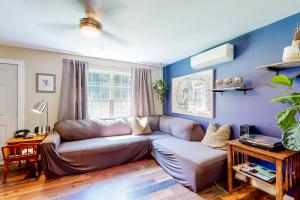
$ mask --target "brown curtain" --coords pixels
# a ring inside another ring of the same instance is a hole
[[[145,116],[154,114],[154,104],[152,88],[152,80],[151,69],[134,68],[133,71],[133,83],[132,98],[133,100],[132,105],[133,115],[136,116]]]
[[[63,62],[63,67],[61,87],[59,107],[58,114],[58,120],[71,120],[88,119],[88,63],[83,61],[74,60],[70,60],[64,59]]]

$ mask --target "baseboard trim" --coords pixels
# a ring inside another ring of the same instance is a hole
[[[275,196],[276,194],[276,190],[268,185],[263,183],[259,181],[257,181],[253,179],[251,179],[251,185],[270,194]],[[235,178],[237,178],[238,179],[246,182],[246,176],[243,175],[239,173],[236,173]],[[283,200],[294,200],[294,198],[288,195],[284,195],[284,196]]]

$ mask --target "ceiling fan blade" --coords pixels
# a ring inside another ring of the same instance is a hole
[[[118,0],[102,0],[103,4],[102,2],[102,7],[104,14],[108,14],[117,12],[126,11],[130,9],[125,5],[125,4]]]
[[[98,6],[95,0],[77,0],[77,1],[80,6],[83,12],[84,10],[86,13],[90,12],[95,13],[96,9],[97,11]]]
[[[117,43],[119,45],[126,46],[130,46],[131,44],[127,41],[124,39],[113,34],[108,32],[108,31],[103,30],[102,35],[104,37],[113,42]]]
[[[47,32],[51,34],[56,34],[54,35],[61,34],[65,34],[71,31],[75,31],[78,30],[79,27],[78,24],[70,23],[45,23],[41,24],[38,24],[39,28],[40,27]]]
[[[124,13],[125,15],[129,9],[127,5],[118,0],[75,0],[78,4],[77,11],[79,11],[83,13],[84,10],[86,14],[87,15],[94,18],[98,18],[102,23],[108,22],[111,24],[115,24],[119,21],[117,19],[121,17]]]
[[[98,11],[97,9],[97,14],[101,22],[102,22],[105,28],[108,24],[108,26],[112,26],[115,27],[115,28],[124,26],[124,22],[122,21],[123,17],[126,17],[126,14],[129,14],[129,7],[125,4],[118,0],[102,0],[102,7],[99,7]]]
[[[81,9],[85,10],[86,6],[86,4],[85,0],[78,0],[76,1],[81,8]]]

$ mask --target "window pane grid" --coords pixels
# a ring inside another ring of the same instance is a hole
[[[130,74],[119,73],[115,72],[110,72],[110,73],[99,71],[94,70],[89,72],[89,110],[91,119],[104,119],[120,117],[125,117],[130,116],[131,110],[131,78]]]

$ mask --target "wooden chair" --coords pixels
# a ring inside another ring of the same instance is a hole
[[[38,164],[38,159],[39,155],[38,152],[39,144],[35,143],[22,143],[20,144],[10,145],[3,147],[2,146],[2,151],[4,163],[4,174],[3,183],[6,183],[6,180],[9,168],[9,163],[19,161],[19,165],[22,160],[25,160],[28,164],[30,160],[33,160],[35,165],[36,175],[37,176],[39,175]]]

